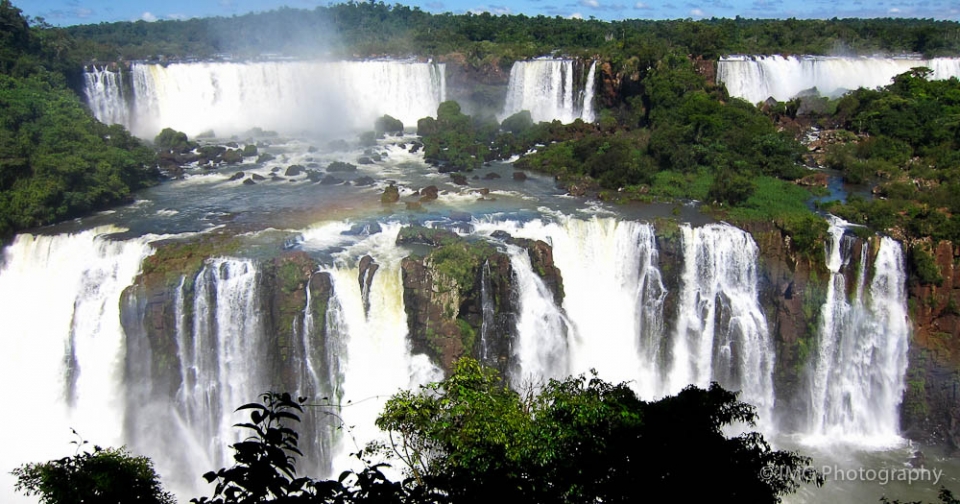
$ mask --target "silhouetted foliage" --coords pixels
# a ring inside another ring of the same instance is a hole
[[[77,441],[78,451],[75,455],[42,463],[29,463],[13,470],[13,475],[17,477],[15,489],[29,496],[39,496],[41,504],[79,504],[83,503],[118,504],[133,502],[148,504],[175,504],[172,494],[163,490],[149,458],[131,455],[124,449],[94,447],[92,452],[81,449],[85,441]]]

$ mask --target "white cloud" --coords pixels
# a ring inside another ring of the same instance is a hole
[[[166,16],[168,19],[175,20],[184,20],[188,19],[186,15],[184,14],[179,13],[175,13],[173,14],[169,14]]]
[[[574,13],[569,16],[570,19],[583,19],[583,17],[581,13]]]
[[[898,8],[893,7],[895,8],[890,8],[888,11],[889,14],[897,14],[901,12],[902,11]]]
[[[643,2],[637,2],[634,6],[635,9],[644,10],[649,10],[653,8],[650,5]]]
[[[150,12],[145,12],[141,15],[141,19],[148,22],[153,22],[158,20],[157,16],[156,16]]]
[[[701,17],[705,16],[705,12],[698,8],[695,8],[690,11],[690,15],[694,17]]]
[[[598,0],[580,0],[580,4],[583,6],[591,8],[596,9],[600,7],[600,4]]]

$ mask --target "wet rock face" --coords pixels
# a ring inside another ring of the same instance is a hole
[[[404,230],[398,238],[398,244],[414,244],[431,247],[425,255],[406,257],[401,264],[404,293],[404,304],[408,317],[409,330],[414,352],[427,353],[448,372],[459,356],[470,355],[498,368],[505,375],[510,364],[517,316],[517,302],[514,290],[514,273],[508,255],[486,241],[468,241],[449,231],[412,227]],[[544,280],[558,301],[562,300],[562,280],[559,269],[554,265],[550,246],[542,241],[510,240],[510,242],[527,249],[534,269]]]
[[[960,248],[946,240],[929,246],[942,279],[941,285],[923,285],[918,282],[910,284],[909,301],[914,330],[908,357],[908,367],[904,400],[901,410],[901,428],[908,437],[924,442],[944,445],[960,454],[960,307],[960,269],[955,265],[960,256]]]

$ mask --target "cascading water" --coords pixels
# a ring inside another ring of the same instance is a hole
[[[899,406],[902,400],[910,330],[907,316],[904,261],[900,244],[887,237],[882,237],[873,266],[873,276],[867,289],[869,242],[863,242],[852,289],[847,284],[852,280],[843,272],[851,261],[850,255],[854,238],[844,234],[849,224],[833,217],[830,222],[830,242],[827,254],[830,277],[826,300],[821,309],[821,319],[816,358],[810,382],[811,409],[807,439],[811,443],[844,442],[870,447],[887,447],[899,444]],[[849,301],[847,291],[853,292]]]
[[[445,100],[444,64],[386,61],[323,62],[281,62],[140,64],[135,62],[130,69],[133,96],[122,96],[123,80],[118,73],[95,69],[86,75],[86,94],[96,117],[105,123],[120,123],[140,137],[151,138],[163,128],[169,127],[187,133],[191,138],[208,130],[220,135],[240,134],[254,127],[287,132],[309,131],[323,133],[348,129],[370,129],[375,119],[385,114],[398,118],[407,126],[414,126],[419,118],[435,115],[439,103]]]
[[[126,99],[122,73],[118,71],[111,71],[104,67],[93,66],[84,72],[84,91],[87,102],[94,116],[106,124],[121,124],[130,125],[129,106]]]
[[[512,378],[514,385],[519,386],[527,382],[533,383],[544,380],[563,378],[569,374],[569,361],[568,335],[571,331],[569,323],[554,302],[552,294],[540,277],[534,273],[526,250],[514,245],[508,245],[507,249],[516,280],[516,286],[518,293],[519,314],[517,322],[517,341],[515,350],[518,370]]]
[[[0,454],[0,501],[17,503],[24,496],[13,493],[12,469],[20,464],[63,457],[70,449],[71,427],[86,439],[101,445],[119,446],[122,442],[122,425],[116,421],[124,415],[123,360],[125,344],[120,324],[120,298],[122,290],[132,282],[144,258],[153,252],[144,240],[112,241],[108,235],[122,230],[105,226],[74,234],[51,236],[19,235],[4,251],[0,272],[0,304],[4,311],[2,336],[0,340],[0,389],[6,398],[21,409],[20,413],[8,415],[4,422],[10,433]]]
[[[676,393],[689,384],[705,387],[713,380],[727,388],[742,391],[741,399],[757,407],[761,422],[769,419],[774,400],[772,380],[774,357],[766,319],[758,298],[757,271],[758,248],[750,235],[729,225],[712,224],[697,228],[681,224],[684,260],[675,333],[671,346],[672,360],[668,377],[667,393]]]
[[[645,399],[656,397],[660,392],[658,360],[659,339],[662,333],[663,321],[662,307],[666,292],[660,279],[653,229],[649,224],[605,218],[584,219],[562,218],[557,222],[531,221],[526,223],[508,222],[479,222],[475,224],[478,232],[489,234],[496,230],[505,230],[514,236],[539,240],[552,244],[554,261],[562,273],[564,287],[563,312],[572,326],[566,344],[569,348],[569,373],[582,373],[594,368],[606,379],[613,381],[631,381]],[[540,296],[537,290],[523,289],[537,284],[521,284],[517,294],[522,298]],[[539,304],[546,306],[552,304],[553,300],[549,297]],[[514,265],[515,270],[523,271],[523,263]]]
[[[489,262],[485,261],[482,267],[481,274],[481,305],[482,321],[480,331],[480,353],[479,357],[482,362],[492,365],[490,358],[492,354],[490,347],[489,337],[495,326],[495,310],[493,304],[493,299],[491,294],[490,275],[490,269]]]
[[[373,423],[386,400],[400,388],[411,388],[442,378],[442,373],[424,354],[412,355],[407,337],[407,321],[403,303],[400,261],[408,253],[395,245],[401,227],[398,223],[384,226],[383,230],[336,254],[333,265],[328,271],[331,277],[336,304],[331,303],[332,317],[328,317],[328,337],[336,337],[341,343],[341,353],[337,356],[344,379],[339,398],[340,410],[334,412],[349,429],[333,467],[344,468],[354,466],[356,461],[350,454],[364,447],[366,443],[382,436]],[[370,255],[380,266],[371,281],[369,295],[370,310],[368,316],[358,280],[360,272],[357,263],[364,255]],[[313,243],[308,239],[302,244],[309,249]]]
[[[0,272],[0,306],[5,306],[4,333],[0,341],[0,377],[8,397],[14,397],[23,382],[31,383],[35,417],[13,418],[11,426],[21,433],[0,456],[4,474],[20,463],[64,456],[71,426],[97,444],[124,444],[153,459],[167,486],[183,497],[209,492],[199,475],[231,462],[228,444],[238,436],[232,409],[254,399],[277,379],[264,308],[262,263],[246,259],[210,257],[198,272],[175,280],[168,289],[172,334],[162,336],[174,351],[159,361],[151,339],[146,298],[133,283],[142,261],[152,252],[145,237],[115,243],[102,235],[117,229],[98,229],[74,235],[20,236],[6,249]],[[743,394],[740,398],[757,406],[764,422],[773,404],[773,348],[758,297],[758,248],[748,234],[729,225],[680,226],[679,247],[663,249],[682,253],[682,268],[665,269],[652,224],[608,218],[579,219],[560,215],[522,222],[497,220],[472,222],[474,236],[492,236],[494,230],[549,243],[564,284],[561,303],[531,264],[530,252],[516,243],[505,241],[516,296],[511,307],[493,306],[490,261],[480,271],[481,337],[515,337],[511,379],[518,383],[596,369],[605,381],[628,381],[646,401],[677,392],[689,383],[704,386],[714,380]],[[385,399],[399,390],[442,378],[438,368],[423,355],[410,354],[400,263],[411,252],[395,244],[401,224],[383,224],[381,232],[345,235],[350,223],[335,223],[303,232],[297,247],[326,264],[306,285],[305,305],[288,327],[289,374],[295,377],[298,394],[327,398],[341,407],[310,407],[305,415],[325,419],[299,425],[301,447],[307,456],[322,460],[297,462],[302,474],[325,477],[352,464],[350,454],[381,435],[373,423]],[[878,238],[875,256],[864,245],[858,263],[840,224],[834,223],[828,259],[832,287],[822,314],[821,342],[811,375],[821,379],[810,391],[810,439],[887,441],[898,439],[897,409],[903,392],[908,330],[903,253],[897,242]],[[361,290],[359,260],[368,254],[380,266]],[[312,297],[319,281],[329,282],[329,300]],[[516,325],[515,330],[489,332],[494,323]],[[12,500],[12,481],[1,491],[0,500]],[[335,427],[342,424],[353,428],[335,438]],[[325,319],[316,307],[325,303]],[[665,284],[680,287],[668,294]]]
[[[731,56],[719,59],[717,73],[717,81],[724,84],[731,96],[742,98],[751,103],[758,103],[772,97],[779,101],[786,101],[805,91],[816,88],[822,96],[836,97],[847,91],[862,87],[870,89],[890,84],[893,77],[916,67],[927,67],[934,70],[933,79],[944,79],[960,76],[960,58],[935,58],[931,59],[875,57],[775,56]]]
[[[547,122],[558,120],[564,123],[569,123],[579,118],[591,123],[594,119],[593,105],[595,70],[596,62],[592,62],[585,82],[581,81],[582,71],[578,62],[574,60],[556,59],[539,59],[535,60],[515,62],[511,70],[505,106],[500,118],[501,120],[523,110],[528,110],[535,122]]]

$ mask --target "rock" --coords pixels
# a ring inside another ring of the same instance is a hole
[[[382,232],[382,228],[378,222],[371,223],[359,223],[352,225],[350,229],[340,233],[343,235],[350,236],[368,236]]]
[[[454,183],[458,185],[466,185],[468,184],[467,179],[467,177],[461,173],[451,173],[451,177]]]
[[[391,184],[391,185],[384,189],[384,192],[381,197],[381,203],[386,204],[392,204],[398,202],[400,198],[399,189],[395,185]]]
[[[374,164],[374,162],[370,157],[366,156],[362,156],[358,158],[358,164],[365,165]]]
[[[225,144],[226,147],[232,149],[237,149],[239,148],[239,144],[237,143],[238,142],[232,141]]]
[[[321,182],[324,177],[324,174],[318,171],[314,170],[306,170],[307,179],[311,182],[315,183],[317,182]]]
[[[505,241],[512,239],[512,235],[505,231],[501,230],[495,230],[491,235],[492,238]]]
[[[258,148],[253,144],[246,144],[243,149],[242,153],[243,157],[250,157],[257,156],[258,152]]]
[[[827,174],[823,172],[815,172],[796,181],[796,184],[807,187],[827,187],[828,185],[829,178]]]
[[[327,172],[331,173],[336,172],[353,172],[357,170],[357,166],[350,163],[343,162],[339,161],[335,161],[326,168]]]
[[[255,173],[251,175],[251,178],[255,181],[262,181],[266,178],[258,174]]]
[[[409,150],[410,153],[418,153],[423,146],[423,144],[419,142],[413,142]]]
[[[262,164],[273,160],[276,159],[275,156],[269,153],[263,153],[258,156],[256,162]]]
[[[422,210],[422,204],[418,201],[407,201],[406,203],[405,201],[406,208],[407,210],[416,211]]]
[[[421,197],[419,201],[422,202],[428,202],[435,201],[438,197],[438,188],[432,185],[424,188],[420,191]]]
[[[332,175],[325,175],[320,181],[320,185],[338,185],[344,183],[344,180]]]
[[[279,167],[275,167],[271,169],[270,172],[275,174],[276,173],[280,171],[282,169]]]
[[[294,177],[302,174],[307,169],[301,165],[290,165],[286,170],[284,174],[287,177]]]
[[[513,179],[516,181],[523,181],[527,180],[527,176],[525,172],[519,171],[517,171],[513,173]]]
[[[374,127],[377,136],[382,136],[385,134],[402,134],[404,127],[401,121],[388,115],[384,115],[376,120]]]
[[[485,196],[489,194],[490,192],[489,188],[480,188],[473,191],[483,196]]]
[[[245,185],[254,185],[255,183],[253,179],[248,178],[243,181],[244,186]]]
[[[452,232],[444,229],[428,228],[421,226],[408,226],[401,229],[398,235],[396,245],[424,245],[436,247],[462,239],[459,236]]]
[[[489,172],[483,176],[483,179],[486,180],[500,179],[502,177],[497,173],[493,172]]]
[[[322,166],[318,163],[314,162],[309,162],[304,165],[308,168],[317,169],[318,169]]]
[[[368,186],[373,185],[376,181],[371,177],[367,176],[363,176],[354,180],[354,186]]]
[[[245,173],[241,171],[235,173],[227,179],[229,180],[227,181],[234,181],[242,179],[245,177]]]
[[[365,314],[369,314],[370,306],[370,289],[375,274],[379,268],[379,266],[370,255],[363,256],[358,264],[359,272],[358,280],[360,286]]]
[[[472,216],[470,213],[461,211],[451,211],[449,214],[449,218],[454,221],[465,222],[471,222]]]
[[[230,149],[222,154],[220,158],[224,163],[231,164],[237,164],[243,162],[243,155],[239,149]]]

